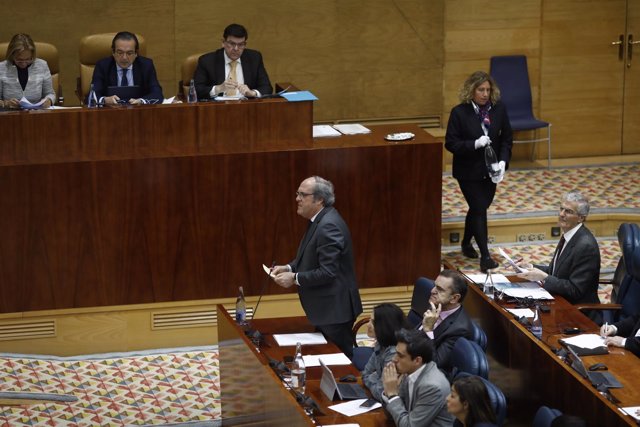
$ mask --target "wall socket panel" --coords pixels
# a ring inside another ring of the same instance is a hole
[[[523,243],[526,242],[542,241],[546,240],[546,234],[543,232],[539,233],[527,233],[517,234],[516,237],[517,242]]]
[[[487,238],[488,244],[492,244],[496,243],[496,237],[492,235],[488,235]]]

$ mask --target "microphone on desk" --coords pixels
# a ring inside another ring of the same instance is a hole
[[[287,367],[285,363],[281,361],[275,359],[269,358],[269,366],[278,371],[279,372],[290,373],[290,371],[289,367]]]
[[[271,279],[271,275],[275,266],[275,261],[273,261],[270,268],[268,273],[267,278],[263,283],[262,287],[260,291],[258,299],[252,315],[252,321],[254,320],[263,294],[270,279]],[[256,329],[252,328],[251,322],[247,322],[248,326],[244,333],[254,342],[263,343],[264,339],[261,333]]]
[[[269,366],[273,369],[276,374],[282,381],[286,389],[293,393],[298,403],[305,408],[309,408],[313,410],[316,414],[324,415],[319,406],[311,397],[304,394],[298,391],[293,389],[289,383],[283,377],[282,373],[289,373],[290,369],[283,362],[269,357]]]

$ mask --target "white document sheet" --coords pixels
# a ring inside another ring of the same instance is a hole
[[[581,334],[568,338],[561,339],[563,342],[577,347],[589,349],[594,349],[600,347],[606,347],[604,340],[604,338],[597,334]]]
[[[287,346],[295,346],[298,341],[303,345],[310,345],[327,344],[326,340],[322,334],[318,332],[319,333],[304,333],[282,334],[273,334],[274,338],[278,344],[278,345],[282,347]]]
[[[506,295],[515,298],[531,298],[535,300],[553,300],[554,298],[550,293],[543,288],[541,287],[536,289],[526,288],[512,288],[504,289],[503,292]]]
[[[485,279],[487,278],[487,274],[467,274],[466,276],[476,283],[481,285],[485,283]],[[508,278],[502,274],[492,274],[491,276],[494,284],[505,283],[510,283]]]
[[[371,130],[360,124],[338,124],[333,126],[333,128],[346,135],[361,134],[366,134],[371,132]]]
[[[19,104],[22,109],[44,109],[43,104],[46,100],[48,98],[45,98],[36,103],[31,103],[26,97],[22,97],[19,101]]]
[[[359,407],[366,399],[357,399],[330,406],[328,408],[347,416],[352,416],[361,414],[365,413],[374,409],[380,408],[382,406],[379,402],[367,408]]]
[[[313,128],[313,138],[326,137],[337,137],[342,135],[341,133],[329,125],[314,125]]]
[[[534,317],[534,311],[528,308],[521,309],[517,309],[507,308],[506,310],[514,315],[519,318],[521,317],[532,318]]]
[[[622,412],[632,417],[635,421],[640,421],[640,406],[636,406],[632,407],[629,407],[619,408]]]
[[[524,273],[528,271],[527,269],[522,268],[518,266],[515,262],[503,249],[499,247],[498,249],[499,253],[503,256],[508,263],[516,272],[520,273]]]
[[[303,360],[305,364],[305,367],[311,367],[320,366],[320,359],[327,365],[351,365],[351,360],[343,353],[331,353],[333,354],[311,355],[303,355]]]

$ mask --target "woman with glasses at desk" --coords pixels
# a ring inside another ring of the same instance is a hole
[[[20,99],[25,98],[32,104],[42,103],[42,108],[49,108],[55,101],[55,93],[53,89],[51,74],[47,62],[36,57],[36,50],[34,42],[28,34],[17,34],[12,37],[7,49],[5,61],[0,62],[0,108],[20,108]]]

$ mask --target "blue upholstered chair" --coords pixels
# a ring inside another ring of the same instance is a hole
[[[618,240],[622,255],[612,281],[610,282],[613,286],[611,298],[612,304],[581,304],[577,307],[582,310],[603,310],[603,322],[614,323],[635,314],[640,306],[640,228],[637,224],[631,223],[622,223],[618,230]]]
[[[480,377],[485,385],[487,389],[490,401],[493,409],[496,415],[497,421],[497,426],[503,426],[506,419],[507,409],[507,402],[503,392],[495,385],[486,378]],[[471,374],[464,372],[460,372],[455,376],[454,380],[461,377],[467,376],[471,376]]]
[[[550,427],[553,420],[562,414],[562,412],[556,409],[550,408],[546,406],[541,406],[538,410],[533,420],[532,427]]]
[[[453,367],[452,377],[454,378],[461,372],[465,372],[472,375],[476,375],[488,380],[489,368],[487,357],[483,350],[476,342],[468,340],[463,337],[457,339],[451,354],[451,363]]]
[[[482,350],[486,352],[488,342],[486,334],[480,325],[475,322],[476,321],[471,320],[473,327],[473,338],[472,336],[473,341],[477,343],[482,349]]]
[[[496,82],[501,92],[501,100],[506,106],[511,126],[514,131],[533,131],[547,127],[547,136],[533,139],[519,140],[514,139],[513,143],[533,143],[531,155],[533,162],[537,142],[547,142],[547,153],[548,167],[551,167],[551,124],[537,119],[533,114],[532,105],[532,98],[526,56],[522,55],[515,55],[511,56],[495,56],[490,59],[490,74]]]
[[[423,316],[426,310],[430,308],[429,303],[431,292],[435,285],[434,281],[425,277],[420,277],[415,281],[411,302],[411,308],[407,316],[407,320],[412,326],[416,326],[422,322]]]

